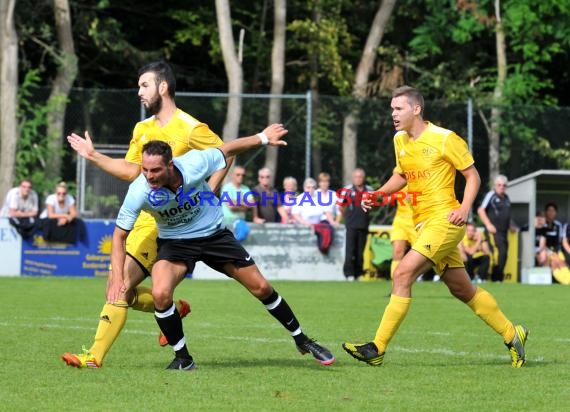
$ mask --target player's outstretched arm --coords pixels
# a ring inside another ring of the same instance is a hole
[[[95,150],[94,146],[89,133],[86,130],[84,138],[74,133],[66,137],[71,147],[81,156],[91,162],[96,166],[108,173],[122,180],[131,181],[135,179],[140,173],[140,167],[133,163],[128,162],[124,159],[112,158],[101,153]]]
[[[272,124],[264,129],[262,132],[252,136],[239,138],[229,142],[225,143],[221,146],[219,148],[224,154],[227,157],[233,156],[261,145],[286,146],[287,142],[280,140],[289,132],[283,126],[282,124]]]

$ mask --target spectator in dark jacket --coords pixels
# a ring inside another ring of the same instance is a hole
[[[372,192],[373,188],[365,184],[365,179],[366,175],[364,169],[358,168],[352,172],[352,184],[340,189],[339,194],[339,204],[346,228],[345,262],[343,268],[344,275],[347,280],[357,280],[363,273],[363,256],[367,238],[370,221],[370,215],[361,209],[361,200],[364,193]]]

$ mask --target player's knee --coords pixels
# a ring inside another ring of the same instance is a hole
[[[173,291],[169,288],[163,288],[154,286],[152,292],[153,299],[156,308],[162,309],[166,309],[168,305],[172,303],[173,299]]]
[[[415,281],[413,272],[404,268],[403,269],[400,264],[395,270],[393,274],[393,279],[394,285],[409,286]]]
[[[255,297],[259,299],[263,299],[269,296],[270,296],[273,291],[272,287],[267,280],[263,279],[250,286],[249,289],[250,293],[252,293]]]

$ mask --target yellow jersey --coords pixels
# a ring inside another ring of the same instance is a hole
[[[142,121],[138,122],[135,126],[128,150],[125,156],[125,160],[138,165],[142,165],[142,147],[148,142],[154,140],[159,140],[167,143],[170,145],[174,157],[180,156],[193,149],[203,150],[208,148],[221,146],[223,142],[218,135],[211,130],[206,124],[199,121],[190,115],[178,108],[168,123],[161,128],[158,124],[154,115]],[[141,211],[137,224],[139,225],[148,224],[154,225],[154,218],[145,211]]]
[[[154,140],[159,140],[167,143],[170,145],[174,157],[180,156],[193,149],[203,150],[208,148],[221,146],[223,142],[206,124],[202,123],[190,115],[177,108],[175,113],[167,124],[162,127],[158,125],[154,116],[137,123],[133,131],[133,135],[129,145],[129,148],[125,156],[125,160],[131,163],[141,165],[142,161],[142,147],[148,142]]]
[[[406,196],[402,203],[398,200],[396,204],[397,206],[396,212],[394,216],[394,221],[396,218],[403,219],[413,219],[413,211],[411,203],[412,201],[411,197]],[[403,193],[408,193],[408,186],[405,186],[402,190]]]
[[[474,161],[465,141],[454,132],[426,122],[427,127],[418,138],[414,140],[404,131],[398,131],[394,137],[394,143],[396,162],[395,171],[406,177],[409,192],[417,192],[416,204],[412,206],[414,223],[418,224],[430,217],[446,214],[451,210],[460,206],[455,194],[454,188],[456,171],[465,169],[473,165]]]

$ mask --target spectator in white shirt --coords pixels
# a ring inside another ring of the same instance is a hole
[[[38,196],[36,192],[32,190],[32,183],[28,178],[21,181],[20,186],[10,189],[7,194],[4,203],[1,213],[1,217],[8,217],[11,225],[15,227],[19,234],[24,238],[31,238],[35,232],[37,227],[37,223],[36,219],[38,212]]]
[[[295,178],[291,176],[286,176],[283,181],[283,191],[282,195],[283,197],[282,201],[284,210],[287,215],[287,220],[282,219],[282,223],[296,223],[294,216],[293,218],[292,210],[296,200],[297,194],[298,196],[297,190],[298,186]]]
[[[77,214],[74,197],[68,193],[68,188],[66,182],[60,182],[56,187],[56,191],[48,196],[45,201],[46,208],[41,213],[40,218],[58,219],[58,226],[62,226],[71,222],[77,217]]]
[[[330,189],[330,174],[325,172],[321,172],[318,176],[318,187],[317,191],[320,195],[321,203],[330,209],[333,216],[334,221],[339,224],[342,218],[337,201],[338,203],[338,198],[335,191]]]
[[[296,222],[307,226],[311,226],[324,220],[328,221],[332,225],[336,225],[331,211],[329,206],[326,206],[316,190],[317,186],[316,181],[312,178],[306,178],[303,184],[304,193],[297,196],[292,211],[293,216]]]

